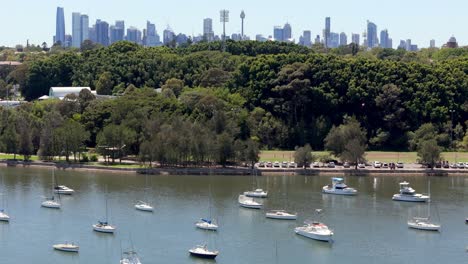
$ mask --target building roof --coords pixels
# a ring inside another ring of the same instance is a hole
[[[96,95],[96,92],[91,90],[91,88],[89,87],[51,87],[49,91],[49,98],[59,98],[61,101],[66,95],[73,94],[78,95],[81,91],[85,89]]]
[[[0,61],[0,66],[6,65],[7,66],[17,66],[22,65],[22,63],[17,61]]]

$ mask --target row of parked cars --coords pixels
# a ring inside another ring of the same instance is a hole
[[[297,168],[297,164],[295,162],[291,162],[285,161],[281,162],[277,161],[273,162],[264,162],[262,161],[257,164],[257,167],[262,168]]]
[[[387,168],[391,169],[400,168],[404,168],[404,163],[400,162],[394,163],[382,163],[378,161],[375,161],[372,165],[368,165],[364,163],[358,163],[357,166],[358,168],[363,169],[367,167],[367,166],[371,166],[375,168]],[[334,168],[338,166],[335,162],[331,161],[327,163],[325,163],[313,162],[310,167],[313,168],[327,167],[328,168]],[[355,166],[347,162],[344,162],[344,163],[340,165],[344,168],[350,168],[351,166]]]

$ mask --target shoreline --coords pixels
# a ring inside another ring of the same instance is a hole
[[[269,168],[257,169],[226,167],[228,168],[134,168],[117,168],[79,164],[68,164],[48,162],[41,162],[33,161],[29,162],[19,161],[12,161],[0,160],[0,166],[6,167],[25,168],[40,168],[44,169],[54,167],[61,170],[84,171],[98,171],[118,173],[139,174],[162,175],[212,175],[235,176],[249,176],[253,173],[259,176],[278,176],[282,175],[291,176],[297,175],[312,176],[377,176],[386,175],[391,177],[396,176],[468,176],[468,169],[463,170],[459,169],[437,169],[433,170],[421,168],[422,169],[400,169],[394,170],[369,168],[356,170],[352,168],[335,169],[323,168],[303,169],[299,168],[291,169]]]

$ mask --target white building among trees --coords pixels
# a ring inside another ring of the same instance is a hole
[[[77,97],[81,91],[85,89],[90,91],[92,94],[96,95],[96,91],[92,91],[90,87],[51,87],[49,91],[49,95],[47,98],[41,97],[43,99],[53,98],[57,98],[61,100],[67,95],[71,94],[75,94]]]

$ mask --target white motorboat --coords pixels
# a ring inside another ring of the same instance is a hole
[[[108,222],[103,222],[99,221],[98,223],[93,225],[93,230],[98,232],[105,233],[114,233],[116,229],[116,227],[107,223]]]
[[[271,210],[266,213],[266,218],[284,220],[296,220],[297,218],[297,213],[289,212],[288,212],[284,210]]]
[[[239,195],[238,201],[241,207],[249,208],[254,209],[261,209],[263,205],[263,204],[254,200],[253,198],[245,196],[246,195]]]
[[[215,259],[219,253],[219,251],[214,251],[208,250],[206,245],[200,245],[202,246],[197,246],[189,250],[190,255],[201,258],[210,259]]]
[[[69,252],[77,253],[79,250],[79,246],[72,243],[66,243],[64,244],[59,244],[53,245],[53,248],[56,250],[62,251]]]
[[[0,209],[0,221],[7,222],[9,222],[10,218],[8,214],[5,213],[4,209]]]
[[[41,206],[47,208],[56,209],[60,209],[61,207],[61,205],[58,201],[57,202],[53,196],[50,198],[46,198],[46,200],[41,203]]]
[[[326,241],[328,242],[332,240],[333,232],[332,230],[328,228],[329,227],[324,224],[319,222],[305,222],[305,225],[301,227],[296,227],[295,229],[295,233],[302,236],[316,240],[322,241]]]
[[[123,255],[120,261],[120,264],[141,264],[141,262],[136,252],[134,251],[125,251],[127,252],[123,252]]]
[[[59,185],[54,187],[54,192],[57,194],[72,195],[74,192],[74,190],[66,186],[62,185]]]
[[[393,195],[392,199],[396,201],[415,202],[425,202],[429,201],[430,197],[429,195],[417,194],[415,190],[411,187],[410,186],[408,182],[402,182],[398,185],[400,185],[400,193]]]
[[[248,191],[244,192],[244,195],[248,197],[259,198],[267,198],[268,194],[267,192],[262,189],[256,189],[253,191]]]
[[[415,217],[407,222],[408,226],[409,227],[415,229],[423,230],[428,231],[439,231],[441,227],[441,225],[433,223],[428,219],[430,218],[421,218]]]
[[[154,211],[154,207],[147,203],[142,201],[138,201],[136,205],[135,206],[136,209],[141,211],[152,212]]]
[[[217,231],[218,227],[219,226],[212,221],[212,220],[205,219],[201,219],[195,224],[196,226],[196,227],[200,229],[213,231]]]
[[[323,193],[341,195],[355,195],[357,194],[357,190],[353,188],[348,187],[344,182],[344,178],[332,178],[332,184],[323,187],[322,190]]]

